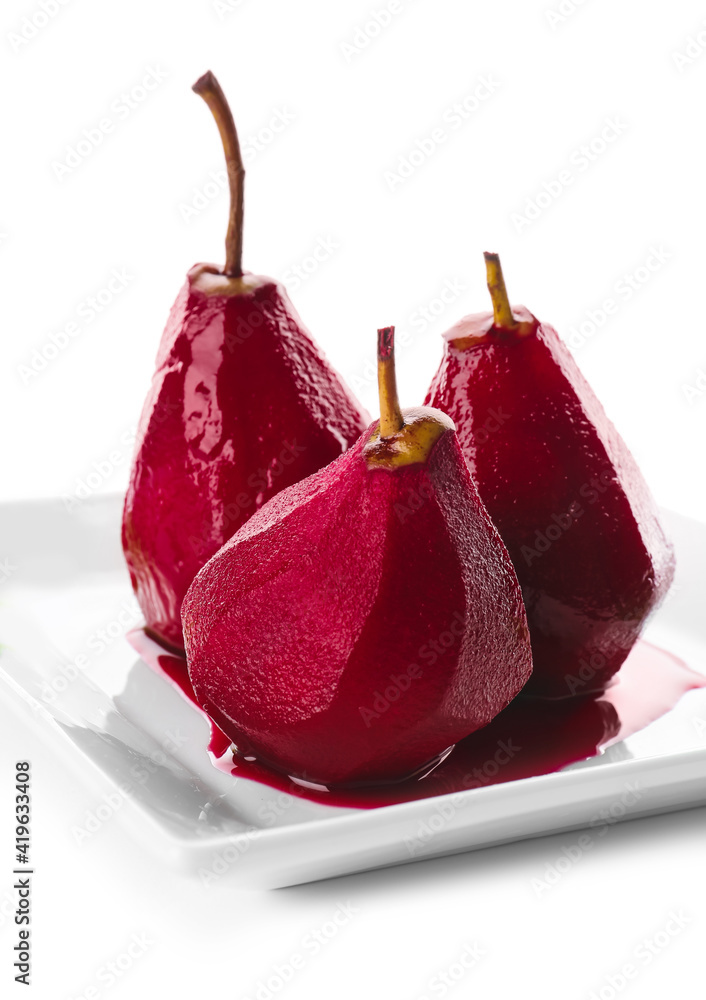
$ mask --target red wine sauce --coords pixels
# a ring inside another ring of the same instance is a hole
[[[242,778],[250,778],[287,793],[317,802],[343,807],[374,808],[549,773],[601,753],[606,747],[637,732],[670,711],[687,691],[706,686],[706,677],[694,672],[675,656],[640,640],[606,692],[578,699],[547,701],[519,696],[487,726],[458,743],[443,759],[420,776],[400,782],[363,787],[330,789],[300,783],[257,762],[232,753],[231,741],[211,718],[211,739],[207,748],[216,767]],[[127,636],[133,647],[148,664],[165,674],[189,701],[197,705],[184,659],[167,653],[139,629]]]

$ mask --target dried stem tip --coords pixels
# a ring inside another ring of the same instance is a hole
[[[223,273],[227,276],[236,278],[242,276],[242,257],[244,194],[244,182],[245,172],[237,132],[232,114],[226,98],[214,74],[209,70],[193,85],[192,90],[204,99],[212,113],[218,127],[224,149],[230,193],[230,208],[228,228],[226,238],[226,259]]]
[[[399,402],[396,380],[394,352],[394,326],[378,329],[378,381],[380,405],[380,438],[387,438],[397,433],[402,429],[404,422]]]

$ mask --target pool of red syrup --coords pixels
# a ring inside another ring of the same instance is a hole
[[[231,741],[211,718],[209,751],[217,767],[239,777],[249,778],[296,796],[329,805],[360,808],[375,808],[549,773],[601,753],[606,747],[635,733],[670,711],[687,691],[706,686],[706,678],[687,667],[679,658],[641,640],[630,654],[610,688],[602,694],[561,701],[545,701],[518,696],[492,723],[458,743],[444,760],[423,776],[395,783],[347,789],[328,789],[306,786],[251,759],[231,754]],[[147,663],[163,672],[192,703],[197,704],[184,659],[168,654],[139,630],[129,636],[132,645]]]

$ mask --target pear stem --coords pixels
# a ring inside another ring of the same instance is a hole
[[[484,257],[486,265],[487,279],[487,286],[492,300],[494,317],[494,325],[499,328],[509,330],[514,329],[518,326],[518,322],[513,315],[506,288],[500,260],[498,254],[485,252]]]
[[[218,127],[224,149],[230,194],[230,207],[228,227],[225,244],[226,256],[223,275],[236,278],[242,276],[243,215],[244,211],[244,184],[245,172],[237,132],[232,114],[226,98],[214,74],[209,70],[193,85],[192,90],[204,99],[212,113]]]
[[[378,329],[378,345],[377,349],[378,367],[378,382],[380,405],[380,438],[386,438],[392,436],[402,429],[404,421],[399,402],[396,380],[394,349],[394,326]]]

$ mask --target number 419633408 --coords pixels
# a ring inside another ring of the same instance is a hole
[[[30,763],[25,761],[21,761],[16,764],[16,803],[15,807],[16,819],[16,860],[20,863],[28,863],[29,859],[28,853],[29,849],[30,833],[29,823],[30,819]]]

